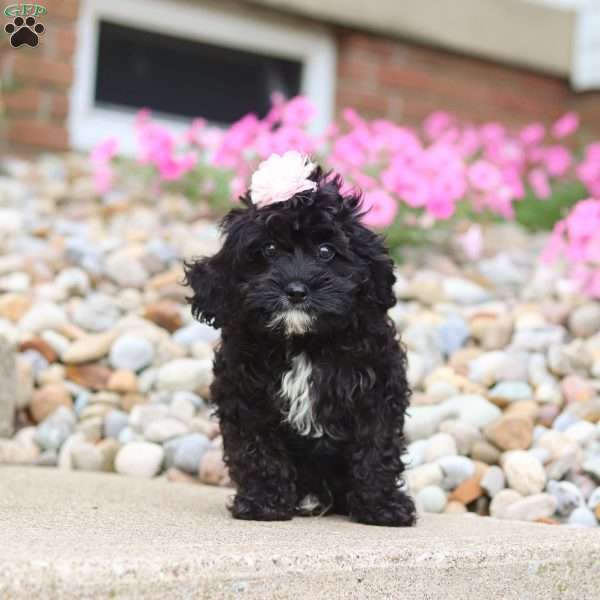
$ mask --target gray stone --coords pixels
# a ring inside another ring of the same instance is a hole
[[[590,510],[595,511],[600,504],[600,487],[597,487],[592,493],[588,499],[587,505]]]
[[[0,438],[9,437],[13,434],[14,420],[18,390],[18,377],[16,363],[16,357],[14,347],[4,337],[0,336]]]
[[[211,442],[205,435],[197,433],[194,433],[180,437],[174,456],[174,466],[179,469],[187,473],[197,475],[201,459],[204,453],[211,448]]]
[[[149,275],[147,271],[136,257],[126,249],[123,250],[118,250],[110,254],[106,259],[104,265],[105,273],[119,285],[124,288],[142,288],[148,279]]]
[[[143,404],[134,406],[130,413],[129,424],[132,428],[139,432],[143,432],[148,426],[152,422],[167,416],[168,412],[168,407],[162,404],[153,404]]]
[[[445,297],[449,300],[458,304],[464,305],[477,304],[490,300],[492,296],[489,291],[469,280],[457,277],[446,277],[443,282],[443,288]]]
[[[582,337],[586,338],[591,336],[600,331],[600,302],[589,302],[574,309],[569,316],[569,327],[572,333],[577,337]]]
[[[583,470],[590,475],[595,479],[600,482],[600,456],[590,458],[584,461],[582,466]]]
[[[159,369],[155,385],[158,390],[175,391],[194,391],[208,387],[213,378],[212,365],[212,360],[201,360],[185,358],[180,358],[168,362]]]
[[[503,489],[498,492],[492,500],[489,508],[491,517],[502,518],[509,506],[524,498],[520,493],[512,489]]]
[[[443,474],[442,487],[446,490],[450,490],[454,489],[464,481],[473,476],[475,472],[475,466],[472,460],[463,456],[446,456],[439,459],[436,464],[441,468]]]
[[[195,342],[202,341],[213,343],[220,339],[220,330],[216,330],[205,324],[195,321],[175,331],[172,337],[173,341],[178,344],[185,347],[191,347]]]
[[[452,456],[457,455],[457,448],[455,440],[450,434],[441,432],[433,435],[429,440],[423,451],[423,458],[424,462],[433,462],[438,459],[447,456]]]
[[[442,513],[447,503],[447,495],[440,487],[431,485],[433,486],[428,486],[419,491],[415,499],[417,507],[423,512],[428,513]]]
[[[556,500],[552,495],[545,493],[539,493],[528,496],[513,503],[506,507],[497,517],[501,518],[514,520],[535,521],[542,518],[547,518],[552,516],[556,509]]]
[[[537,494],[543,490],[546,482],[546,475],[543,466],[539,460],[530,453],[522,450],[517,450],[504,453],[502,460],[502,465],[506,475],[509,486],[524,495]]]
[[[72,453],[72,460],[73,468],[78,470],[93,471],[100,471],[103,469],[104,455],[97,445],[88,442],[84,442],[74,447]]]
[[[130,334],[124,334],[115,340],[110,349],[109,360],[110,364],[116,369],[124,369],[136,372],[141,370],[150,365],[154,358],[155,353],[153,345],[145,338],[138,335]]]
[[[481,429],[497,420],[502,414],[500,409],[485,398],[477,394],[462,394],[451,398],[444,402],[452,411],[458,413],[459,419],[464,422]]]
[[[143,429],[144,438],[149,441],[158,443],[162,443],[170,439],[184,435],[190,431],[187,426],[179,420],[171,417],[167,417],[154,420]]]
[[[494,465],[489,467],[481,479],[480,484],[490,498],[494,498],[501,490],[505,489],[506,483],[506,479],[504,473],[500,467]]]
[[[577,486],[570,482],[566,481],[562,481],[550,480],[547,485],[547,490],[556,500],[557,504],[556,513],[564,517],[568,516],[577,508],[584,505],[584,498]]]
[[[128,424],[129,420],[129,414],[121,410],[115,409],[107,413],[104,417],[104,437],[107,438],[119,439],[120,433]]]
[[[111,329],[119,319],[120,313],[112,298],[104,294],[96,293],[87,297],[81,302],[77,306],[73,313],[73,321],[85,330],[95,332],[102,332]]]
[[[65,298],[72,296],[86,296],[90,289],[90,280],[89,276],[83,269],[73,267],[65,269],[59,273],[55,280],[55,284],[61,291]]]
[[[482,436],[478,428],[471,424],[463,421],[450,419],[450,420],[442,422],[439,428],[440,432],[444,432],[449,434],[454,438],[459,454],[464,455],[469,455],[475,441],[480,440]]]
[[[407,484],[412,493],[416,493],[429,485],[441,485],[443,478],[443,472],[441,468],[438,464],[432,463],[430,464],[425,464],[406,471],[404,477]]]
[[[47,302],[42,302],[35,305],[23,316],[19,323],[19,328],[23,331],[27,331],[33,333],[38,333],[47,329],[59,329],[68,323],[66,314],[63,308],[55,303]]]
[[[512,381],[508,380],[497,383],[489,392],[489,397],[495,400],[498,400],[506,402],[513,402],[532,399],[533,395],[533,391],[531,387],[528,383],[521,381]]]
[[[580,527],[598,527],[598,522],[594,514],[587,507],[583,506],[577,508],[571,513],[567,522],[569,526]]]
[[[164,456],[164,450],[160,445],[148,442],[130,442],[122,447],[117,454],[115,461],[115,469],[117,473],[135,477],[150,478],[156,476],[160,471]]]
[[[442,351],[446,356],[450,356],[465,344],[470,335],[469,327],[466,321],[457,315],[451,315],[442,324],[438,326],[438,330],[441,341],[441,347]]]
[[[171,402],[173,403],[178,402],[182,400],[186,400],[192,403],[197,411],[204,409],[207,407],[205,400],[198,395],[192,392],[188,391],[177,391],[173,393]]]
[[[51,450],[57,452],[65,441],[73,432],[75,428],[76,420],[73,411],[64,406],[59,406],[56,410],[39,424],[36,430],[35,441],[43,450]]]
[[[409,406],[406,415],[404,431],[406,438],[409,442],[431,437],[438,429],[440,423],[451,417],[456,417],[460,414],[458,409],[445,402],[441,404],[432,406]]]

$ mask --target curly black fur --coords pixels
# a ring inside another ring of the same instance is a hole
[[[341,196],[339,180],[316,170],[312,177],[319,183],[315,192],[302,192],[288,201],[256,209],[248,196],[241,198],[246,207],[232,210],[223,220],[224,244],[216,255],[186,264],[186,278],[194,293],[190,300],[194,316],[222,330],[222,341],[216,353],[211,394],[221,425],[226,461],[237,490],[232,511],[236,518],[259,520],[290,520],[307,494],[320,500],[316,512],[333,511],[367,524],[405,526],[415,523],[414,501],[398,486],[404,449],[403,422],[410,392],[406,379],[406,360],[386,311],[393,305],[393,265],[381,238],[360,224],[361,205],[359,196]],[[303,428],[289,421],[290,399],[282,391],[282,378],[296,365],[310,365],[308,383],[311,417],[303,419]],[[284,317],[292,307],[284,289],[292,281],[307,285],[310,296],[294,308],[309,318],[298,330],[287,328]],[[326,243],[330,250],[318,251]]]

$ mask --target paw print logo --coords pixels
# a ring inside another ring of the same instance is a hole
[[[41,23],[36,23],[36,20],[32,15],[24,19],[20,16],[14,18],[12,23],[5,24],[5,32],[10,35],[10,42],[13,47],[17,48],[23,45],[27,45],[31,47],[36,47],[39,42],[39,35],[44,34],[45,28]]]

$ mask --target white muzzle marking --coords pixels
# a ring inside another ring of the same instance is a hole
[[[296,309],[290,309],[279,314],[272,318],[269,324],[269,328],[274,328],[282,324],[283,325],[287,336],[296,335],[302,335],[308,332],[311,328],[313,320],[313,317],[303,311]]]

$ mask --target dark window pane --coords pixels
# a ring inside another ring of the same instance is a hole
[[[301,62],[203,43],[114,24],[102,20],[100,27],[95,99],[97,105],[119,105],[137,109],[145,107],[161,112],[186,117],[201,116],[218,123],[229,124],[251,111],[263,117],[269,107],[271,92],[279,91],[289,98],[300,93]]]

